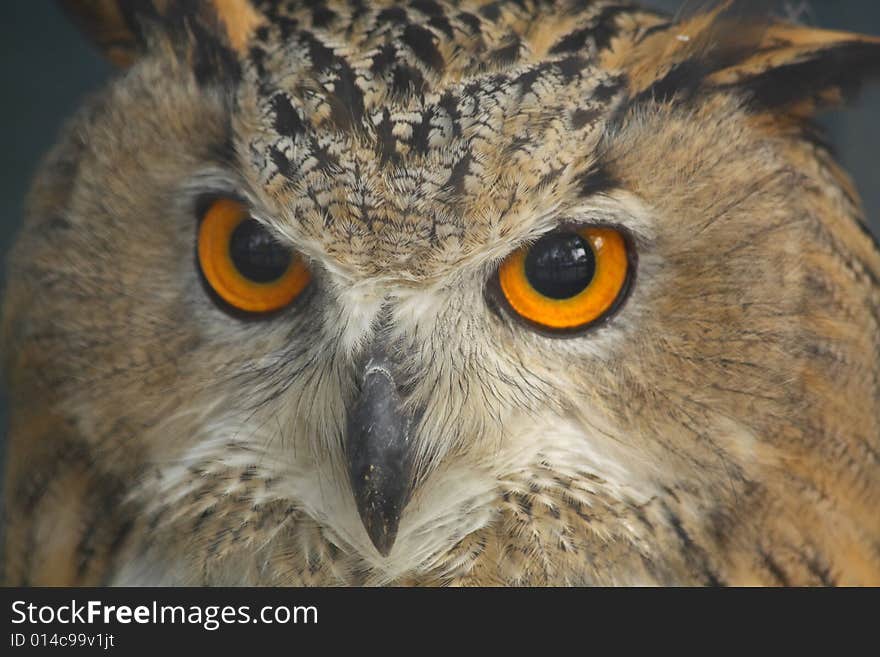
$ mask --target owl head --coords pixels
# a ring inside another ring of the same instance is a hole
[[[676,18],[609,1],[206,2],[64,2],[75,19],[121,70],[71,121],[39,172],[9,269],[2,333],[12,412],[6,491],[6,578],[23,583],[400,584],[880,583],[880,253],[863,224],[857,195],[812,121],[819,109],[842,103],[880,64],[880,39],[783,23],[728,1]]]

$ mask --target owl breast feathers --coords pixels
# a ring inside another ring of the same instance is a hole
[[[525,585],[880,584],[880,251],[865,226],[857,193],[822,141],[812,118],[822,109],[841,104],[880,67],[880,38],[789,25],[729,0],[675,18],[605,0],[452,0],[282,2],[237,0],[138,2],[91,0],[61,3],[121,72],[72,119],[34,181],[26,223],[11,256],[2,325],[4,364],[12,409],[5,487],[5,580],[17,584]]]

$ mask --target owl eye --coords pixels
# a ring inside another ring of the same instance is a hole
[[[236,309],[252,313],[264,313],[278,310],[288,305],[302,293],[310,281],[310,274],[301,256],[279,243],[265,227],[251,217],[243,203],[223,197],[212,202],[204,214],[198,231],[198,259],[204,278],[219,297]]]
[[[521,249],[507,257],[498,270],[498,282],[502,295],[512,311],[528,323],[541,329],[553,332],[569,332],[584,329],[611,314],[624,298],[630,278],[631,260],[626,239],[618,230],[605,227],[587,227],[548,234],[529,246]]]

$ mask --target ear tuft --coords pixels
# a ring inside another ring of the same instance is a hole
[[[264,19],[248,0],[207,0],[201,3],[190,0],[57,0],[58,4],[79,28],[113,64],[122,67],[130,66],[149,48],[148,35],[153,30],[183,35],[187,38],[212,39],[235,53],[243,53],[252,34]]]
[[[628,73],[632,95],[637,98],[663,101],[719,91],[727,91],[745,96],[756,111],[776,111],[808,115],[828,106],[840,104],[852,97],[864,81],[880,75],[880,37],[824,30],[781,22],[768,16],[765,3],[726,0],[709,9],[685,18],[624,47],[606,57],[606,65],[619,67]]]
[[[798,113],[811,114],[825,107],[843,104],[855,96],[865,81],[880,75],[880,38],[864,35],[823,30],[777,23],[769,26],[757,49],[741,61],[712,75],[708,80],[713,86],[745,92],[757,107],[767,109],[790,109]]]
[[[112,0],[58,0],[58,4],[74,23],[99,49],[112,64],[119,67],[126,67],[132,64],[142,44],[141,39],[140,28],[132,12],[125,10],[125,4]]]

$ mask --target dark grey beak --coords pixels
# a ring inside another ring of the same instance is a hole
[[[359,515],[374,546],[384,557],[389,554],[396,538],[401,515],[411,495],[412,456],[411,432],[414,422],[412,414],[406,411],[396,383],[394,369],[390,360],[384,353],[376,352],[368,360],[363,370],[359,393],[349,414],[346,441],[346,455],[350,479]]]

